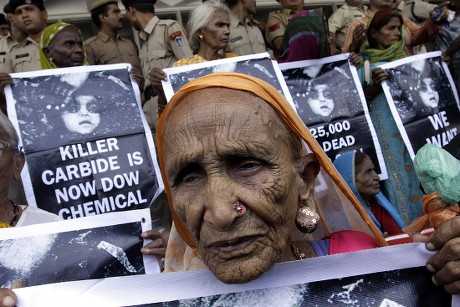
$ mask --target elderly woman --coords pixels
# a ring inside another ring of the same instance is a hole
[[[385,236],[392,235],[402,234],[401,228],[405,226],[404,222],[394,207],[380,191],[379,177],[376,171],[373,163],[369,156],[359,151],[346,152],[341,155],[333,162],[337,169],[368,213],[372,220]]]
[[[160,165],[175,225],[171,235],[166,257],[166,271],[187,270],[207,267],[222,281],[228,283],[242,283],[256,278],[271,268],[275,263],[342,251],[351,244],[357,249],[386,244],[383,237],[314,139],[285,99],[271,86],[259,79],[236,73],[218,73],[193,80],[178,91],[168,104],[159,121],[157,136]],[[460,286],[455,283],[460,277],[456,270],[459,251],[455,244],[460,234],[460,217],[450,221],[450,225],[440,228],[427,240],[427,249],[440,251],[429,260],[427,268],[434,273],[434,280],[452,293],[460,291]],[[318,171],[318,160],[322,167],[321,184],[314,191],[314,179]],[[323,238],[326,234],[337,235],[328,245],[314,238]],[[315,197],[319,202],[317,209],[321,219],[315,228],[317,217],[312,211],[316,204]],[[314,154],[307,154],[301,140],[312,150]],[[308,236],[301,234],[299,230],[310,232]],[[364,242],[363,238],[370,238],[372,242]]]
[[[355,202],[356,209],[343,194],[342,190],[351,197],[352,193],[346,186],[328,159],[285,99],[272,87],[259,79],[236,73],[217,73],[196,79],[183,87],[169,103],[159,121],[157,137],[159,158],[177,232],[192,250],[183,245],[174,230],[168,246],[165,269],[169,271],[207,267],[222,281],[232,283],[244,282],[256,278],[277,262],[374,247],[376,243],[385,244],[380,232],[373,225],[362,207]],[[330,171],[332,176],[322,175],[334,187],[319,194],[320,202],[327,205],[317,207],[314,194],[315,178],[319,171],[318,156],[324,168]],[[301,144],[302,137],[317,155],[307,153]],[[371,231],[366,223],[370,224],[377,241],[369,235]],[[300,231],[311,233],[309,242]],[[329,235],[334,239],[321,241],[325,235]],[[346,241],[353,243],[340,245]],[[317,223],[320,214],[321,222]]]
[[[4,114],[0,113],[0,178],[2,183],[0,186],[0,228],[24,226],[34,224],[61,220],[58,216],[44,211],[40,209],[23,205],[16,204],[8,198],[8,190],[12,183],[20,179],[20,174],[25,163],[24,155],[18,147],[18,137],[12,124]]]
[[[180,59],[173,64],[174,67],[200,63],[202,62],[237,56],[237,54],[231,53],[224,53],[228,46],[230,31],[230,15],[231,13],[226,5],[218,1],[211,0],[203,3],[194,8],[191,12],[187,27],[190,43],[195,54],[187,58]],[[159,107],[161,111],[167,102],[161,84],[161,80],[167,81],[167,75],[159,68],[154,68],[149,74],[149,78],[151,82],[157,89],[159,93]]]
[[[46,27],[42,34],[40,42],[40,58],[41,68],[44,69],[79,66],[87,64],[86,60],[82,34],[78,28],[70,24],[59,22]]]
[[[43,31],[40,42],[40,59],[41,69],[45,69],[69,67],[79,66],[87,64],[83,44],[83,38],[80,30],[76,27],[66,23],[59,22],[50,25]],[[4,90],[5,85],[13,83],[10,75],[6,73],[0,73],[0,108],[2,112],[6,114],[6,102],[3,89]]]
[[[175,66],[181,66],[229,57],[237,56],[237,54],[231,53],[224,53],[228,46],[230,31],[230,21],[229,17],[231,13],[226,5],[218,1],[213,0],[200,4],[191,11],[187,27],[191,47],[195,54],[188,58],[181,59],[172,65]]]
[[[412,161],[393,118],[390,108],[382,89],[381,82],[388,78],[388,73],[377,66],[386,62],[398,60],[407,56],[403,23],[403,18],[392,9],[377,11],[369,22],[364,43],[363,43],[359,54],[361,62],[369,61],[372,72],[372,83],[365,83],[364,76],[371,72],[366,72],[367,65],[361,65],[360,73],[366,98],[369,108],[369,113],[381,145],[383,156],[389,175],[387,180],[382,181],[382,191],[388,199],[395,207],[403,219],[404,223],[408,224],[420,214],[422,194],[419,188],[419,182],[413,168]]]
[[[24,165],[24,155],[18,147],[18,137],[12,124],[4,114],[0,113],[0,206],[0,228],[27,226],[27,225],[57,221],[61,220],[58,216],[44,211],[40,209],[15,203],[8,198],[8,192],[12,183],[19,180],[21,171]],[[14,306],[15,300],[15,295],[10,289],[0,289],[0,306]]]

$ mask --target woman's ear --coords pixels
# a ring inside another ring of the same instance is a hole
[[[43,52],[48,59],[52,58],[51,51],[52,50],[48,47],[45,47],[41,50],[43,50]]]
[[[313,193],[315,184],[315,180],[320,170],[320,165],[318,160],[315,154],[310,153],[301,158],[301,163],[300,176],[303,183],[303,188],[301,192],[300,200],[303,204],[308,198],[313,197]]]
[[[375,29],[370,29],[370,36],[375,39],[375,36],[377,32]]]
[[[14,161],[15,165],[14,172],[14,179],[17,181],[21,180],[20,179],[20,175],[25,163],[25,157],[23,152],[19,152],[18,154],[17,152]]]

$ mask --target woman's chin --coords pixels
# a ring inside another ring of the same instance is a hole
[[[208,267],[221,282],[231,284],[248,282],[257,278],[270,269],[277,262],[276,260],[280,256],[276,255],[269,256],[265,255],[260,255],[258,256],[254,255],[248,258],[225,260],[219,261],[215,258],[207,263]]]

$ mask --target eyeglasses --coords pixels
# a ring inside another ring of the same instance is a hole
[[[10,148],[13,152],[19,152],[21,149],[17,147],[11,147],[13,146],[9,143],[4,141],[0,141],[0,158],[1,158],[6,150],[6,149]]]

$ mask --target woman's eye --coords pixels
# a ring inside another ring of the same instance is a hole
[[[258,169],[259,166],[260,168],[261,163],[258,161],[252,160],[250,161],[244,162],[239,165],[238,170],[243,171],[252,171]]]
[[[198,174],[189,174],[185,176],[184,176],[181,181],[185,183],[191,183],[196,182],[199,178]]]
[[[192,164],[183,168],[177,175],[174,180],[174,185],[177,186],[183,184],[191,184],[195,183],[201,179],[204,175],[204,170],[198,165]]]

